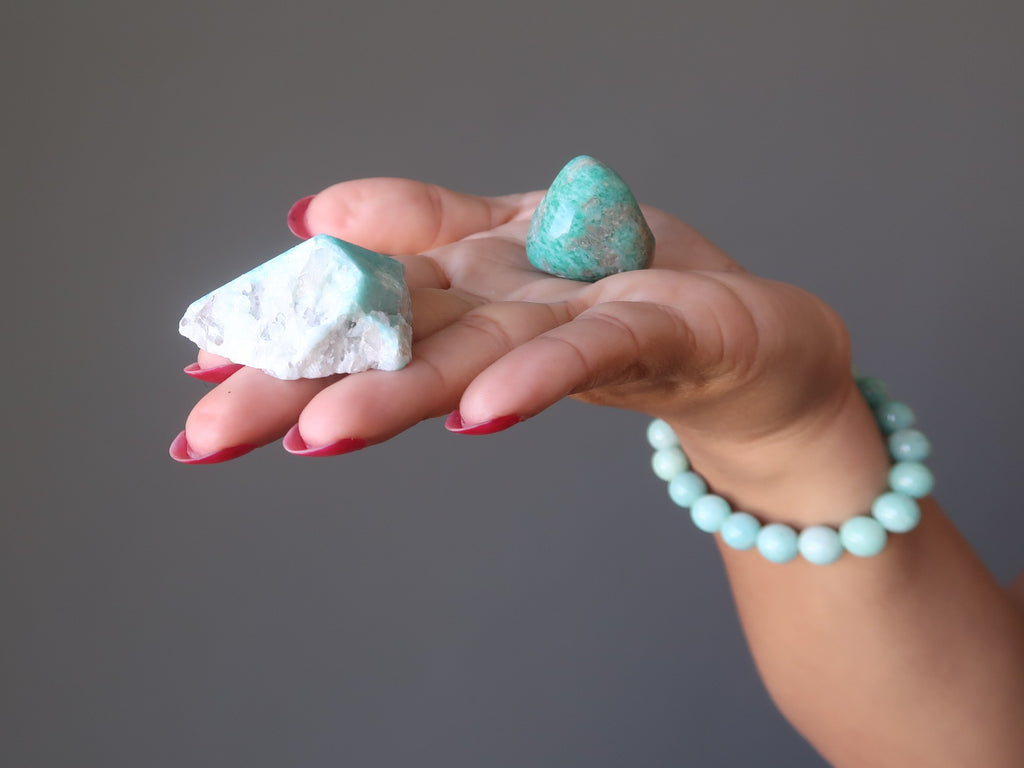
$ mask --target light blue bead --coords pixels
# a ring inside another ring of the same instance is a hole
[[[841,527],[839,531],[840,538],[845,549],[852,554],[861,557],[868,557],[876,555],[884,549],[887,539],[886,530],[879,521],[871,517],[863,516],[857,516],[846,521]]]
[[[888,400],[889,396],[886,385],[879,379],[872,377],[857,377],[856,384],[867,402],[873,408],[877,407]]]
[[[650,446],[656,450],[678,446],[678,439],[674,432],[667,422],[661,419],[655,419],[649,425],[647,429],[647,439]]]
[[[916,499],[922,498],[930,494],[934,488],[934,477],[930,470],[923,464],[916,461],[902,461],[894,464],[889,473],[889,485],[892,490],[906,495]]]
[[[756,544],[759,551],[767,560],[777,563],[785,563],[794,559],[798,553],[798,537],[795,529],[780,523],[774,523],[763,526],[757,536]]]
[[[761,525],[757,519],[748,513],[744,512],[734,512],[725,519],[720,528],[720,533],[724,542],[729,546],[738,550],[747,550],[755,545]]]
[[[803,530],[798,537],[798,548],[802,556],[808,561],[814,564],[823,565],[831,564],[841,557],[843,548],[839,533],[835,530],[826,526],[812,526]]]
[[[673,502],[680,507],[689,508],[700,497],[707,493],[707,486],[705,481],[697,474],[691,471],[685,471],[672,478],[668,485],[668,493]]]
[[[690,515],[695,527],[707,533],[714,533],[718,532],[723,523],[732,512],[731,508],[727,501],[721,497],[713,494],[706,494],[695,500],[690,507]]]
[[[927,437],[921,432],[915,429],[904,428],[896,431],[889,436],[888,444],[891,457],[897,461],[924,461],[930,455],[931,445]]]
[[[657,450],[652,454],[651,463],[654,474],[662,480],[667,482],[680,473],[686,471],[689,467],[689,463],[684,453],[677,446]]]
[[[904,403],[896,401],[890,401],[875,407],[875,414],[877,422],[882,431],[887,435],[913,426],[915,419],[914,415],[909,406]]]
[[[878,497],[872,505],[872,515],[886,530],[897,533],[905,533],[915,528],[920,520],[920,510],[916,501],[906,494],[895,492],[889,492]]]

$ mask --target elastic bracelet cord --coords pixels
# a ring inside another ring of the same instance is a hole
[[[652,466],[654,473],[668,484],[668,495],[677,506],[689,509],[692,522],[706,533],[720,533],[724,542],[736,550],[746,550],[756,546],[765,559],[777,563],[789,562],[799,555],[811,563],[825,565],[836,562],[845,551],[860,558],[874,556],[884,549],[889,533],[906,533],[916,528],[921,515],[917,500],[930,494],[934,486],[934,476],[923,463],[931,453],[930,440],[914,427],[915,415],[905,403],[891,400],[883,382],[873,377],[856,377],[857,386],[873,410],[880,429],[887,440],[889,453],[894,462],[888,476],[888,489],[874,500],[869,514],[852,517],[837,529],[823,525],[814,525],[799,531],[783,523],[763,523],[749,513],[733,510],[724,498],[709,492],[706,481],[693,470],[674,432],[667,422],[657,418],[648,426],[647,439],[653,449]]]

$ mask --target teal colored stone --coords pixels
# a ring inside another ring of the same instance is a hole
[[[646,435],[649,444],[653,449],[658,450],[671,447],[678,446],[678,439],[670,425],[662,419],[655,419],[649,424]]]
[[[757,548],[767,560],[777,563],[785,563],[794,559],[798,552],[798,536],[795,530],[787,525],[779,523],[771,523],[761,528],[756,541]]]
[[[557,276],[580,281],[595,281],[612,274],[646,267],[653,256],[656,241],[630,189],[612,169],[592,157],[580,156],[570,161],[558,174],[534,213],[526,241],[527,256],[531,264],[539,270]]]
[[[654,474],[662,480],[667,482],[680,473],[689,469],[688,459],[678,446],[656,450],[652,456],[651,463]]]
[[[907,404],[899,401],[889,401],[875,407],[875,416],[880,429],[887,435],[913,426],[915,419],[913,412]]]
[[[889,485],[892,490],[917,499],[923,498],[931,493],[934,488],[934,477],[931,471],[922,463],[915,461],[902,461],[894,464],[889,473]]]
[[[872,408],[876,408],[885,402],[889,399],[888,389],[883,381],[874,377],[857,377],[856,383],[863,396]]]
[[[886,530],[878,520],[867,516],[856,516],[846,521],[838,531],[844,548],[852,554],[859,557],[869,557],[879,554],[884,548],[887,541]]]
[[[668,492],[671,499],[676,505],[685,508],[690,508],[696,500],[707,493],[707,485],[701,476],[691,471],[685,471],[672,478],[668,485]]]
[[[819,565],[827,565],[835,562],[842,556],[843,547],[839,533],[835,530],[827,526],[818,525],[806,528],[798,535],[798,548],[801,555],[809,562]]]
[[[879,496],[872,505],[872,516],[888,531],[896,533],[905,533],[913,529],[918,525],[921,516],[920,509],[915,499],[903,493],[895,492],[889,492]]]
[[[917,429],[900,429],[889,436],[888,442],[890,454],[895,461],[924,461],[931,453],[931,444],[927,437]]]
[[[691,519],[696,527],[706,533],[717,533],[724,522],[732,512],[731,508],[726,500],[719,496],[712,494],[706,494],[695,500],[690,508]]]
[[[746,512],[734,512],[725,519],[720,528],[720,533],[724,542],[733,549],[746,550],[754,546],[762,524],[752,515]]]

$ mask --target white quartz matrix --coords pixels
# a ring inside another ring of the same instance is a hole
[[[405,366],[411,357],[411,302],[401,262],[327,235],[317,235],[193,302],[180,320],[179,331],[202,349],[225,357],[233,362],[261,369],[279,379],[317,378],[339,373],[351,373],[370,369],[397,370]]]

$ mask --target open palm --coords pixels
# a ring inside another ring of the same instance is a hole
[[[838,390],[849,369],[845,330],[829,307],[799,289],[752,276],[681,220],[652,208],[643,209],[658,242],[651,269],[614,275],[592,284],[552,277],[529,266],[523,247],[530,219],[542,192],[483,199],[416,182],[396,179],[368,179],[337,184],[315,197],[307,213],[307,227],[396,257],[404,263],[413,301],[413,359],[399,372],[370,371],[324,379],[281,381],[252,368],[239,368],[194,407],[172,453],[180,460],[224,460],[287,435],[285,445],[294,452],[321,455],[340,453],[390,438],[422,420],[454,411],[448,425],[467,431],[487,431],[532,416],[566,396],[683,421],[698,432],[712,430],[735,439],[767,435],[788,425]],[[215,369],[230,361],[200,351],[198,368]]]

